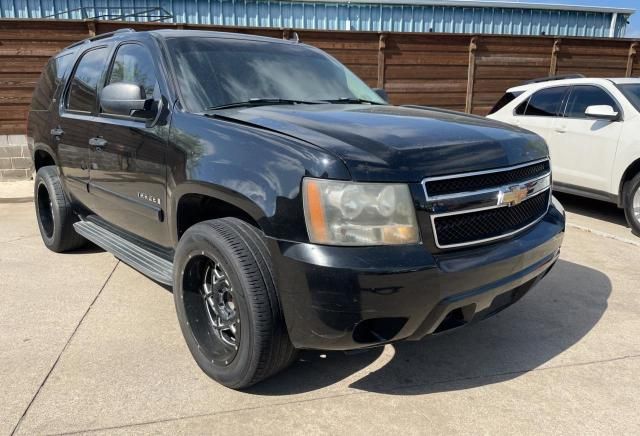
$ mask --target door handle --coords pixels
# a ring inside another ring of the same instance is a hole
[[[50,130],[50,134],[54,137],[60,137],[64,134],[64,130],[62,128],[58,127]]]
[[[97,148],[96,149],[96,150],[101,149],[107,145],[109,142],[105,139],[101,137],[95,137],[89,139],[89,145]]]
[[[559,127],[555,129],[557,133],[567,133],[567,131],[566,127]]]

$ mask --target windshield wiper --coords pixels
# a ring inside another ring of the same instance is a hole
[[[365,104],[378,105],[382,105],[386,104],[374,101],[363,99],[352,97],[340,97],[342,98],[330,99],[324,99],[319,101],[330,103],[339,104],[345,103],[350,104]]]
[[[290,99],[270,98],[251,98],[250,100],[232,103],[209,107],[205,110],[208,110],[206,111],[227,109],[231,108],[248,107],[254,106],[275,105],[303,104],[320,104],[316,101],[294,100]]]

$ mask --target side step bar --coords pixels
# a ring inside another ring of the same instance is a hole
[[[125,239],[109,230],[91,221],[80,221],[74,224],[74,228],[77,233],[109,252],[119,259],[151,278],[161,283],[168,285],[172,285],[173,264],[169,261],[154,254]]]

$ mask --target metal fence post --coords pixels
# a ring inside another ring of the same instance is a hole
[[[549,74],[550,77],[557,75],[558,65],[558,55],[560,51],[561,43],[561,39],[555,39],[552,50],[551,56],[551,60]]]
[[[476,63],[476,56],[478,37],[474,35],[471,39],[469,46],[469,57],[468,66],[467,87],[466,93],[465,112],[467,113],[471,113],[473,109],[474,85],[475,81]]]
[[[384,88],[385,82],[385,53],[387,34],[380,34],[379,37],[378,55],[377,74],[377,88]]]
[[[640,43],[636,42],[633,42],[630,47],[628,56],[626,72],[626,77],[631,77],[633,73],[633,69],[636,55],[637,55],[637,50]]]

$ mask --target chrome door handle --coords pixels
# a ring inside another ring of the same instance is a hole
[[[89,139],[89,145],[100,149],[104,147],[108,144],[107,140],[101,137],[95,137]]]
[[[54,137],[60,137],[64,134],[64,130],[59,127],[58,127],[50,130],[50,134]]]
[[[567,132],[566,128],[556,128],[556,132],[561,133],[567,133]]]

